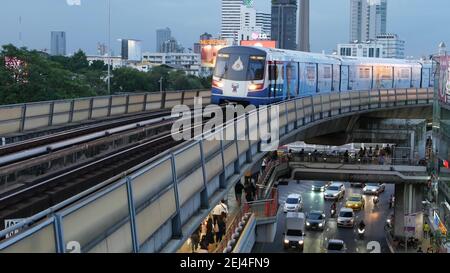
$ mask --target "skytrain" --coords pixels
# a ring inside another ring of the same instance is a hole
[[[432,87],[434,82],[431,62],[394,59],[346,57],[296,51],[255,47],[231,46],[219,50],[213,76],[211,101],[215,104],[232,103],[259,105],[266,105],[290,99],[332,92],[380,89],[405,88],[423,88]]]

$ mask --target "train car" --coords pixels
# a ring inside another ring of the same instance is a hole
[[[255,47],[233,46],[219,50],[213,76],[211,101],[216,104],[233,103],[259,105],[265,105],[280,101],[322,93],[358,90],[431,87],[432,80],[431,65],[425,62],[393,59],[342,57],[338,56],[277,49]]]

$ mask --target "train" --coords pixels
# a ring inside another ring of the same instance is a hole
[[[267,105],[282,101],[324,93],[348,91],[402,88],[428,88],[434,86],[434,80],[431,61],[420,61],[397,59],[349,57],[270,48],[239,46],[229,46],[218,51],[212,80],[211,103],[216,104],[236,103],[247,105]]]

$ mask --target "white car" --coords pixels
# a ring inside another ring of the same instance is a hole
[[[363,193],[366,194],[370,194],[377,195],[384,191],[385,190],[385,186],[384,184],[370,183],[369,184],[365,184],[367,185],[363,188]]]
[[[324,194],[324,199],[328,200],[329,199],[334,200],[338,200],[344,197],[345,195],[345,187],[343,183],[331,183],[333,184],[329,185]]]
[[[290,194],[287,198],[284,205],[284,211],[285,213],[290,212],[300,212],[303,208],[303,200],[301,195],[299,194]]]
[[[339,213],[338,215],[337,224],[338,227],[354,227],[355,219],[354,220],[355,213],[354,215],[353,209],[349,208],[342,208]]]

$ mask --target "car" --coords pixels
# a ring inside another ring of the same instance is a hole
[[[348,197],[346,202],[345,205],[346,208],[350,208],[354,210],[359,210],[364,209],[365,205],[365,201],[364,197],[360,194],[352,194],[352,195]]]
[[[337,224],[338,227],[354,227],[355,220],[354,215],[353,209],[347,208],[342,208],[339,213],[338,215]]]
[[[358,187],[362,188],[366,185],[363,183],[352,183],[354,182],[350,183],[350,186],[353,187]]]
[[[301,195],[299,194],[290,194],[287,198],[284,205],[284,211],[285,213],[290,212],[298,212],[302,210],[303,208],[303,200]]]
[[[377,195],[385,191],[385,185],[382,183],[379,184],[375,183],[368,183],[363,189],[363,193],[365,194],[372,195],[370,194]]]
[[[286,216],[284,237],[283,238],[283,243],[284,249],[297,249],[301,252],[303,252],[304,247],[305,231],[304,233],[305,225],[305,217],[304,213],[298,212],[288,212]]]
[[[306,215],[306,229],[309,230],[319,230],[323,231],[326,225],[326,216],[324,212],[322,211],[312,211]]]
[[[347,249],[345,244],[343,240],[335,239],[329,239],[326,248],[326,252],[329,253],[345,253]]]
[[[312,184],[312,191],[317,192],[324,192],[331,183],[329,182],[328,182],[317,181]]]
[[[344,197],[345,195],[345,187],[343,183],[332,183],[326,190],[324,194],[324,199],[327,200],[338,200]]]

